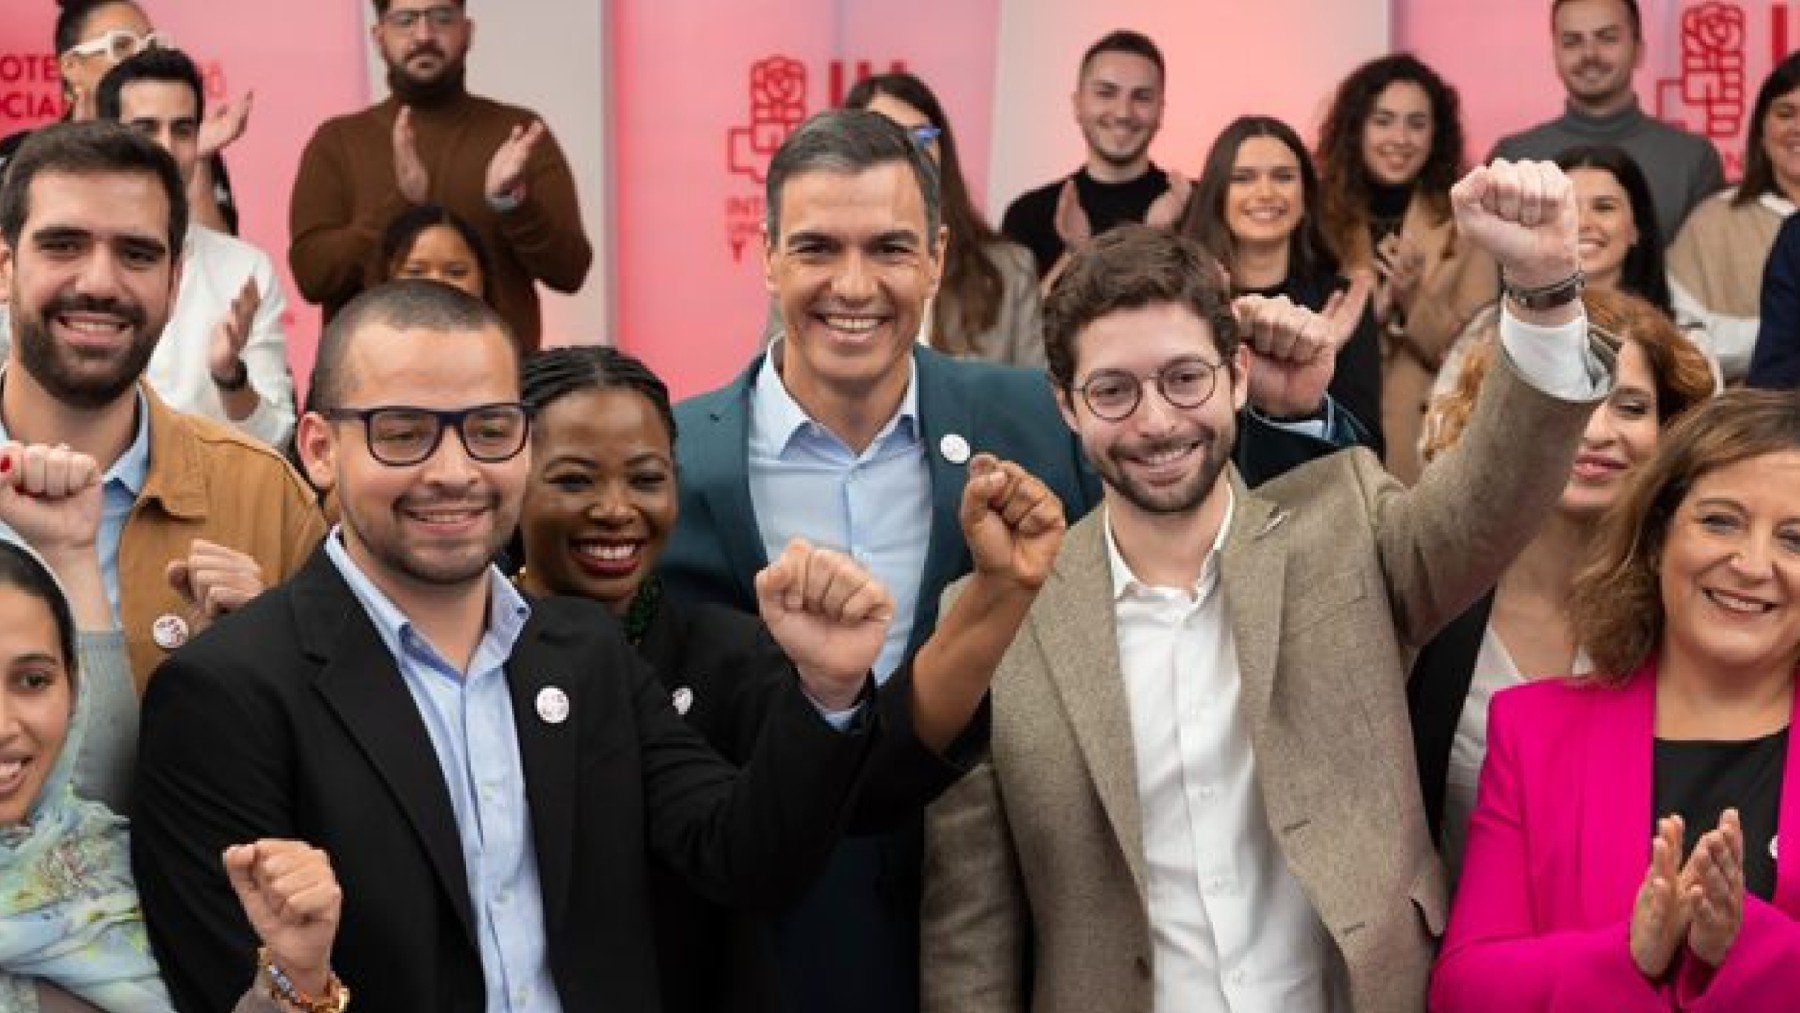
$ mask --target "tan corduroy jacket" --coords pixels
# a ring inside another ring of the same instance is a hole
[[[250,555],[260,564],[264,586],[275,586],[301,567],[326,531],[311,490],[276,451],[222,424],[170,409],[145,385],[139,385],[149,406],[149,467],[145,484],[124,526],[120,539],[118,569],[120,617],[137,689],[141,693],[150,674],[182,637],[168,631],[197,632],[201,622],[168,582],[165,573],[170,560],[187,557],[193,539],[204,539]],[[154,631],[159,618],[164,621],[163,647]]]

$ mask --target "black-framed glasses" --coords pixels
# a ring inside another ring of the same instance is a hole
[[[382,22],[391,28],[401,31],[411,31],[423,18],[434,30],[445,30],[455,25],[464,17],[461,8],[449,5],[439,5],[423,9],[401,9],[389,11],[381,17]]]
[[[1213,394],[1222,364],[1194,356],[1171,360],[1154,373],[1142,377],[1124,370],[1105,369],[1092,372],[1076,389],[1091,412],[1103,421],[1118,422],[1130,417],[1139,406],[1145,382],[1154,381],[1163,398],[1175,408],[1192,409],[1204,405]]]
[[[915,146],[921,149],[925,149],[938,140],[942,134],[942,128],[929,123],[923,123],[912,127],[908,131]]]
[[[469,458],[482,463],[499,463],[515,457],[525,446],[530,430],[530,413],[517,401],[477,405],[457,410],[439,410],[408,406],[327,409],[320,414],[333,421],[361,421],[371,455],[381,464],[397,467],[415,465],[430,458],[440,445],[446,428],[454,427]]]

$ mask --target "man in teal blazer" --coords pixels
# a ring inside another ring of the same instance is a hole
[[[885,681],[935,626],[940,591],[971,568],[956,516],[969,459],[983,451],[1020,464],[1058,495],[1072,524],[1100,500],[1100,491],[1041,371],[950,359],[915,341],[943,267],[944,235],[938,211],[936,168],[903,130],[876,113],[842,110],[816,116],[792,134],[769,166],[764,254],[767,285],[777,303],[784,335],[730,384],[677,406],[680,519],[659,566],[670,595],[754,610],[753,575],[794,536],[848,551],[880,578],[895,596],[896,616],[874,674]],[[890,834],[844,840],[827,872],[802,904],[780,916],[776,933],[783,1008],[804,1013],[846,1010],[915,1013],[918,1006],[919,823],[914,820]],[[1274,425],[1247,411],[1239,463],[1252,482],[1361,438],[1360,426],[1329,403],[1286,404],[1277,391],[1259,398],[1253,382],[1252,401],[1271,417],[1311,416],[1311,421]],[[985,741],[985,721],[978,719],[950,759]]]

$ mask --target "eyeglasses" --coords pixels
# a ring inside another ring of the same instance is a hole
[[[1094,372],[1076,389],[1091,412],[1103,421],[1116,422],[1126,419],[1135,412],[1141,401],[1144,381],[1154,381],[1163,398],[1174,407],[1186,409],[1198,408],[1208,401],[1215,391],[1217,376],[1222,366],[1198,357],[1185,357],[1168,362],[1155,373],[1141,377],[1123,370],[1109,369]]]
[[[927,148],[933,143],[937,141],[942,134],[942,128],[929,123],[925,123],[910,128],[909,133],[915,145],[922,149]]]
[[[454,6],[441,5],[423,9],[407,9],[391,10],[381,17],[382,22],[389,27],[399,31],[410,31],[424,18],[431,28],[439,30],[448,29],[459,23],[463,16],[462,10]]]
[[[484,463],[499,463],[515,457],[526,444],[530,428],[529,412],[521,403],[489,403],[456,410],[438,410],[406,406],[385,406],[361,409],[343,408],[325,410],[321,415],[333,421],[360,421],[364,425],[366,442],[373,457],[381,464],[396,467],[412,466],[430,458],[437,451],[447,427],[454,427],[470,459]]]
[[[71,47],[63,54],[83,57],[104,55],[116,64],[147,50],[176,48],[172,37],[167,33],[152,31],[141,36],[127,29],[114,29],[95,38]]]

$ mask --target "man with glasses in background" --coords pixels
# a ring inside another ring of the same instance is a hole
[[[377,17],[371,36],[388,69],[389,98],[368,109],[329,120],[313,135],[303,154],[290,205],[290,267],[304,298],[323,307],[327,321],[369,283],[386,276],[381,240],[389,224],[411,206],[432,203],[448,208],[475,227],[488,254],[492,301],[525,351],[541,344],[541,316],[535,282],[569,294],[581,287],[592,261],[592,248],[583,228],[571,170],[544,123],[531,111],[471,95],[465,88],[466,58],[474,30],[463,0],[372,0]]]

